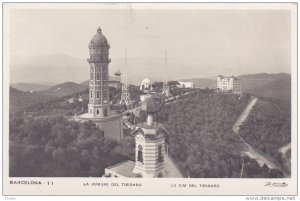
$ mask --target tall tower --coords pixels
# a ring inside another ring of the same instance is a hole
[[[168,77],[167,74],[168,76],[167,61],[167,52],[165,52],[165,59],[164,74],[163,83],[162,90],[162,94],[168,97],[169,96],[171,95],[169,89],[168,81]]]
[[[78,122],[83,123],[89,121],[93,121],[99,129],[103,131],[105,138],[109,138],[118,142],[122,141],[123,135],[123,115],[116,111],[110,110],[109,91],[109,83],[108,66],[110,62],[109,54],[109,50],[110,46],[106,38],[102,33],[101,29],[97,28],[97,33],[93,36],[88,45],[89,51],[89,57],[87,60],[89,64],[90,73],[89,86],[89,96],[88,113],[75,113],[74,119]]]
[[[132,104],[130,97],[130,93],[128,83],[128,79],[127,62],[127,52],[125,49],[125,57],[124,66],[125,70],[123,71],[126,73],[124,73],[122,89],[121,96],[120,104],[125,103],[126,107],[131,106],[131,102]]]
[[[102,33],[100,26],[96,33],[91,40],[88,47],[89,48],[90,56],[87,60],[90,65],[90,71],[89,92],[89,96],[88,113],[90,117],[107,117],[109,113],[110,108],[109,103],[109,86],[108,65],[111,61],[109,57],[109,50],[110,46],[106,38]]]

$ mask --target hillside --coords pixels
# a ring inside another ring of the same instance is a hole
[[[38,93],[36,92],[31,93],[29,92],[24,92],[19,90],[12,87],[10,87],[9,96],[9,102],[10,112],[13,113],[17,111],[25,109],[27,107],[32,104],[43,101],[50,99],[46,96]]]
[[[21,112],[29,110],[30,111],[37,111],[40,107],[44,108],[48,106],[54,108],[68,98],[68,96],[75,94],[77,97],[79,93],[86,94],[88,93],[86,86],[78,84],[71,82],[66,82],[49,88],[45,90],[29,92],[30,91],[23,91],[10,87],[10,110],[13,114],[13,112]]]
[[[285,77],[283,78],[279,78],[260,85],[252,88],[245,89],[246,92],[254,95],[260,97],[272,98],[277,99],[289,101],[291,100],[291,78],[289,77]]]
[[[274,177],[273,173],[268,173],[278,170],[269,170],[266,166],[260,167],[256,161],[246,157],[242,158],[240,153],[245,147],[239,137],[233,133],[232,126],[247,104],[249,99],[247,95],[237,98],[237,96],[228,94],[217,94],[212,92],[204,93],[201,92],[190,97],[186,100],[164,107],[160,113],[158,118],[160,122],[164,123],[168,131],[169,153],[175,160],[180,168],[186,171],[187,176],[199,178],[236,178],[240,176],[243,160],[245,161],[244,171],[243,176],[250,178],[261,178]]]
[[[52,85],[46,84],[42,84],[26,83],[15,83],[11,84],[12,87],[19,90],[24,91],[39,91],[44,90],[50,87]]]
[[[51,87],[45,90],[40,91],[39,93],[45,95],[59,97],[70,95],[74,93],[82,92],[86,90],[89,87],[87,86],[82,84],[78,84],[73,82],[64,82],[66,83],[59,84]]]
[[[254,91],[252,90],[268,83],[275,82],[276,80],[287,79],[291,79],[291,76],[292,75],[283,73],[275,74],[259,73],[261,74],[256,74],[242,75],[237,78],[240,78],[242,80],[243,88],[243,90],[247,92],[250,91]]]
[[[290,77],[290,74],[283,73],[273,74],[263,73],[259,73],[257,74],[249,74],[238,76],[240,79],[247,80],[254,80],[259,81],[257,80],[265,81],[263,80],[267,81],[274,80],[282,78],[286,78]]]
[[[264,153],[270,157],[283,168],[288,172],[290,172],[290,161],[284,161],[284,157],[279,151],[280,148],[290,143],[291,141],[291,114],[290,110],[286,109],[282,109],[281,105],[273,102],[259,99],[257,103],[253,108],[249,116],[241,127],[239,132],[242,137],[250,144],[257,149]]]
[[[116,143],[103,137],[103,131],[99,130],[92,122],[81,124],[60,116],[36,117],[29,117],[26,119],[22,116],[10,117],[10,130],[9,157],[10,161],[9,166],[9,176],[12,177],[101,177],[104,173],[105,168],[125,160],[134,158],[134,146],[131,142],[120,144]]]

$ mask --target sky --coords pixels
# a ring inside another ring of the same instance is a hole
[[[137,76],[148,77],[155,79],[162,78],[164,63],[164,52],[167,51],[169,79],[209,77],[219,74],[236,75],[258,73],[291,73],[291,50],[290,11],[286,10],[215,10],[191,9],[187,10],[181,9],[131,9],[126,9],[12,9],[9,16],[10,40],[9,38],[10,55],[31,56],[62,54],[77,58],[87,59],[88,55],[88,44],[99,26],[110,44],[110,56],[112,60],[110,67],[114,70],[122,68],[125,49],[127,50],[128,71],[131,77]],[[88,64],[82,68],[87,68]]]

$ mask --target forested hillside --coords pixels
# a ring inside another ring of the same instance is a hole
[[[30,105],[31,105],[38,102],[42,102],[50,100],[47,96],[40,94],[36,92],[31,93],[29,92],[24,92],[19,90],[12,87],[10,87],[9,94],[9,105],[10,113],[20,112],[23,113],[24,109]]]
[[[57,177],[79,177],[94,176],[101,177],[104,173],[104,168],[108,167],[122,161],[129,159],[134,160],[134,145],[132,141],[119,144],[104,138],[102,132],[92,122],[81,124],[69,120],[75,113],[87,110],[88,98],[88,89],[76,89],[75,83],[64,83],[41,92],[24,92],[10,87],[10,115],[9,130],[10,148],[9,156],[10,160],[9,171],[10,176],[15,177],[34,177],[38,176]],[[120,90],[110,87],[110,98],[112,99],[120,94]],[[130,89],[134,98],[139,97],[139,91],[136,87]],[[79,102],[78,97],[81,96],[83,100]],[[60,87],[59,93],[54,92]],[[73,101],[69,102],[70,98]]]
[[[187,100],[166,106],[159,114],[159,120],[164,123],[169,133],[169,144],[170,154],[174,157],[185,174],[191,177],[206,177],[210,178],[221,177],[239,177],[242,165],[242,157],[240,153],[244,149],[243,144],[240,140],[239,136],[235,135],[232,130],[232,126],[248,102],[249,96],[246,95],[240,98],[238,96],[227,94],[217,94],[209,92],[207,93],[198,93],[197,95],[189,97]],[[268,167],[260,167],[255,160],[245,157],[245,169],[243,177],[272,177],[279,174],[268,174]],[[276,169],[270,172],[278,172]]]
[[[128,159],[134,160],[134,144],[126,142],[118,145],[114,142],[104,138],[101,130],[97,129],[95,125],[91,122],[83,124],[78,124],[77,122],[69,121],[63,117],[34,117],[30,118],[14,117],[10,119],[10,130],[9,175],[12,177],[78,177],[94,176],[101,177],[104,173],[104,168]]]
[[[291,113],[289,107],[284,103],[276,101],[270,100],[266,100],[260,99],[254,107],[251,112],[247,119],[241,127],[240,131],[240,135],[250,144],[264,153],[271,157],[277,163],[282,166],[285,164],[285,158],[279,151],[280,148],[290,143],[291,141]],[[290,165],[287,167],[282,167],[289,171]]]

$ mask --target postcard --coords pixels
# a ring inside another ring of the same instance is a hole
[[[297,196],[297,146],[297,3],[3,3],[3,196],[28,195],[256,195]]]

